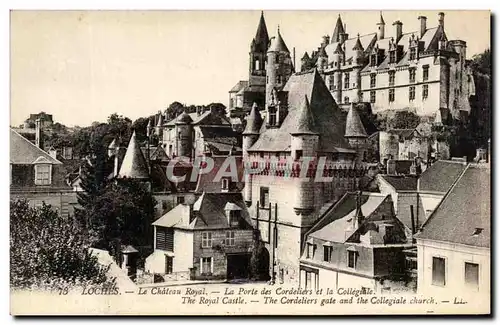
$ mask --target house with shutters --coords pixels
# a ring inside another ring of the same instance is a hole
[[[482,309],[489,308],[490,297],[491,271],[491,170],[489,164],[468,164],[461,172],[444,197],[423,225],[421,231],[415,236],[418,252],[418,293],[451,299],[455,297],[460,297],[467,302],[467,308],[471,308],[473,303]]]
[[[50,205],[62,215],[67,216],[72,215],[77,202],[76,192],[66,183],[65,178],[67,171],[67,167],[60,161],[53,157],[36,145],[43,145],[42,133],[37,132],[37,139],[34,144],[12,129],[10,131],[10,194],[11,200],[18,199],[26,199],[31,207],[40,207],[44,203]]]
[[[378,293],[392,293],[409,290],[408,279],[405,268],[406,263],[404,251],[412,245],[405,233],[404,226],[400,220],[396,217],[391,196],[378,193],[364,192],[348,192],[336,203],[325,208],[321,217],[305,235],[304,249],[300,261],[300,287],[310,289],[329,288],[333,290],[346,286],[361,289],[371,289]]]
[[[247,278],[249,269],[250,257],[254,244],[254,229],[241,193],[222,192],[220,193],[203,193],[194,204],[180,204],[153,223],[154,231],[154,252],[146,258],[145,271],[162,276],[165,281],[178,280]]]

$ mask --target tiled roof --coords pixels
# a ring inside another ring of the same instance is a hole
[[[233,87],[229,92],[232,93],[236,93],[240,91],[242,89],[248,86],[248,81],[240,81],[234,86]]]
[[[222,193],[222,179],[216,179],[218,173],[225,164],[225,170],[221,171],[219,176],[223,176],[225,174],[229,175],[230,168],[235,168],[236,174],[230,174],[236,176],[232,180],[232,184],[230,187],[230,192],[238,192],[242,190],[244,185],[242,179],[244,171],[242,157],[238,156],[232,156],[228,157],[212,157],[214,164],[213,168],[207,173],[201,173],[198,178],[198,181],[195,192],[200,193],[204,192],[207,193]]]
[[[418,239],[424,239],[441,241],[481,247],[490,247],[491,236],[490,232],[491,226],[491,169],[484,167],[469,165],[454,185],[424,224],[423,229],[416,237]]]
[[[11,129],[10,132],[10,164],[21,164],[26,165],[34,163],[38,158],[43,157],[48,163],[55,164],[62,164],[60,161],[52,157],[46,152],[41,149],[15,131]]]
[[[213,125],[204,125],[199,127],[201,133],[205,139],[211,139],[217,138],[219,139],[226,138],[229,140],[221,141],[227,143],[236,144],[237,143],[238,133],[228,126],[217,125],[211,126]]]
[[[157,226],[169,228],[171,227],[185,229],[193,229],[194,225],[194,221],[189,222],[189,217],[190,209],[189,205],[179,204],[171,210],[166,213],[152,224],[153,226]]]
[[[138,143],[136,139],[136,135],[135,131],[134,131],[129,142],[129,144],[121,165],[118,175],[119,178],[128,178],[145,179],[149,178],[149,173],[146,161],[143,155]]]
[[[439,160],[435,162],[422,173],[419,178],[419,191],[424,192],[437,192],[446,193],[458,177],[464,170],[466,166],[463,162],[459,162],[447,160]]]
[[[395,176],[379,174],[379,178],[380,177],[388,183],[397,191],[416,191],[417,189],[417,177],[411,176]]]
[[[289,151],[291,140],[291,133],[295,132],[299,126],[299,118],[305,95],[310,101],[309,105],[315,124],[315,131],[319,133],[319,150],[325,152],[337,152],[343,149],[352,150],[344,137],[345,131],[345,121],[340,110],[334,100],[323,80],[315,68],[308,71],[293,74],[285,86],[284,91],[288,92],[288,113],[282,124],[279,128],[266,128],[264,123],[259,138],[249,151]]]
[[[337,47],[339,47],[343,49],[345,44],[345,60],[347,61],[353,57],[355,50],[355,46],[358,40],[358,37],[348,39],[342,44],[338,42],[334,42],[326,46],[325,50],[329,58],[329,62],[331,62],[333,57],[334,52],[336,51]],[[376,38],[376,33],[370,33],[370,34],[359,36],[359,42],[360,40],[361,45],[365,51],[371,48],[371,45],[375,42]]]
[[[362,137],[366,138],[367,134],[356,108],[353,104],[351,106],[347,115],[346,122],[346,129],[345,136],[348,137]]]

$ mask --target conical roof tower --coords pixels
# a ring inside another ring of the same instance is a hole
[[[260,130],[263,120],[261,116],[256,103],[254,103],[252,107],[251,111],[247,119],[247,122],[243,135],[259,134]]]
[[[314,125],[314,121],[307,96],[305,95],[299,115],[298,114],[297,129],[290,134],[294,135],[307,134],[312,135],[319,135],[315,130]]]
[[[350,109],[347,115],[346,122],[346,128],[345,137],[350,138],[348,137],[357,138],[366,138],[367,134],[359,115],[354,105],[351,105]]]
[[[149,179],[149,174],[147,164],[136,138],[136,134],[135,129],[132,135],[126,152],[117,177],[120,178]]]

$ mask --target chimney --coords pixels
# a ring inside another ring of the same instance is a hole
[[[444,29],[444,16],[445,16],[444,12],[440,12],[439,14],[438,12],[438,18],[439,16],[438,20],[439,26],[443,27]]]
[[[426,25],[427,17],[423,16],[419,16],[418,18],[420,22],[420,37],[421,37],[425,34],[426,30]]]
[[[35,126],[35,145],[38,147],[43,150],[43,144],[44,146],[43,139],[43,135],[41,121],[40,119],[36,119]]]
[[[402,28],[403,24],[402,22],[398,20],[393,23],[393,26],[397,26],[395,28],[395,42],[397,43],[401,37],[402,35]]]

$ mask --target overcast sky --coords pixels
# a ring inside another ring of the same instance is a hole
[[[43,111],[54,115],[54,120],[64,124],[85,126],[95,121],[105,121],[110,114],[116,112],[133,119],[151,114],[165,108],[174,100],[189,104],[228,103],[228,90],[239,80],[248,79],[248,54],[251,41],[255,34],[261,11],[39,11],[13,11],[11,15],[11,125],[18,126],[32,113]],[[270,36],[276,35],[277,24],[289,49],[296,48],[297,66],[305,50],[309,52],[318,46],[323,35],[332,34],[337,17],[340,12],[350,37],[375,32],[379,16],[379,11],[264,11],[265,18]],[[490,14],[486,11],[445,11],[445,29],[449,39],[462,39],[466,41],[468,58],[490,47]],[[418,15],[428,16],[427,27],[436,27],[438,11],[383,11],[386,24],[386,38],[395,35],[392,23],[396,20],[403,21],[403,33],[419,30]]]

